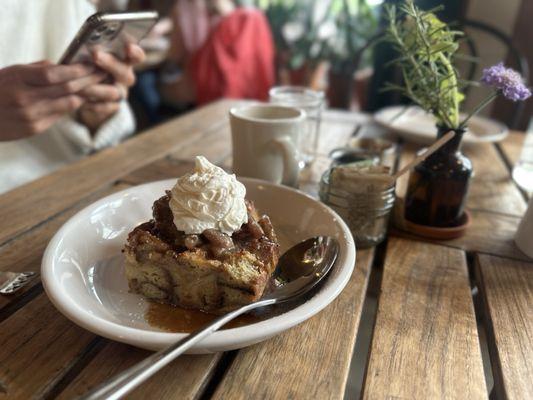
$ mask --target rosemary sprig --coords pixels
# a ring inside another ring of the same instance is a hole
[[[426,111],[434,114],[437,119],[437,123],[452,128],[458,128],[460,124],[459,115],[459,106],[464,96],[461,92],[461,83],[453,63],[454,56],[458,48],[457,39],[462,33],[456,30],[450,30],[447,25],[439,20],[432,11],[436,10],[425,11],[419,10],[414,4],[412,0],[407,0],[397,9],[394,5],[387,8],[389,23],[387,38],[394,46],[400,55],[393,62],[400,66],[404,80],[404,86],[387,85],[386,90],[398,90]]]

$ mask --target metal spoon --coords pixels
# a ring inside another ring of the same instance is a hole
[[[151,376],[194,345],[239,315],[254,309],[287,301],[302,295],[318,284],[330,270],[336,260],[339,250],[339,245],[335,238],[324,236],[318,236],[297,244],[282,255],[274,273],[275,280],[278,284],[271,292],[265,295],[262,299],[221,316],[201,329],[194,332],[166,349],[156,352],[137,364],[122,372],[80,398],[85,400],[102,399],[118,399],[128,393]]]

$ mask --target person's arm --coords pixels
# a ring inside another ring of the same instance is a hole
[[[57,132],[83,154],[89,154],[117,144],[132,134],[135,129],[135,120],[131,109],[126,101],[121,101],[115,114],[99,126],[95,131],[91,131],[88,127],[81,123],[75,118],[68,116],[60,120],[50,128],[50,132]]]
[[[113,83],[99,83],[85,88],[80,94],[85,100],[84,104],[76,113],[74,118],[65,118],[53,127],[84,153],[89,153],[118,143],[126,137],[132,134],[135,128],[134,117],[126,101],[128,89],[136,81],[132,66],[144,60],[144,53],[139,46],[131,44],[126,48],[127,60],[122,62],[112,55],[101,51],[93,53],[93,61],[99,69],[106,72]]]
[[[79,93],[87,87],[97,84],[105,79],[105,73],[96,71],[94,67],[79,64],[73,65],[55,65],[45,61],[25,65],[15,65],[0,69],[0,133],[0,141],[16,140],[42,133],[66,115],[79,109],[84,104],[84,99]]]
[[[126,61],[121,61],[111,54],[100,50],[93,53],[93,62],[100,70],[107,73],[110,77],[113,83],[101,83],[89,86],[80,93],[86,100],[84,104],[78,112],[78,120],[85,125],[94,133],[99,127],[119,110],[121,101],[127,98],[128,90],[135,82],[135,75],[133,70],[133,66],[142,62],[145,57],[144,51],[137,45],[130,44],[126,46]]]

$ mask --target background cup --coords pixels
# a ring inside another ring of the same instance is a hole
[[[304,111],[296,108],[266,104],[254,104],[230,109],[230,122],[232,134],[233,154],[233,170],[237,175],[262,179],[276,183],[281,183],[291,186],[296,186],[299,172],[299,156],[297,145],[306,120],[306,115]]]
[[[320,91],[316,91],[305,87],[293,86],[280,86],[271,88],[269,92],[270,102],[279,105],[299,108],[305,111],[307,117],[297,145],[300,155],[300,167],[303,168],[314,160],[317,151],[319,136],[322,110],[325,102],[324,92]]]

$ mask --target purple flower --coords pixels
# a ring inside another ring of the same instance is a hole
[[[522,76],[516,71],[510,68],[506,68],[501,61],[500,63],[489,68],[483,70],[483,75],[481,81],[482,83],[500,90],[507,99],[514,101],[521,101],[526,99],[532,95],[530,89],[525,86]]]

